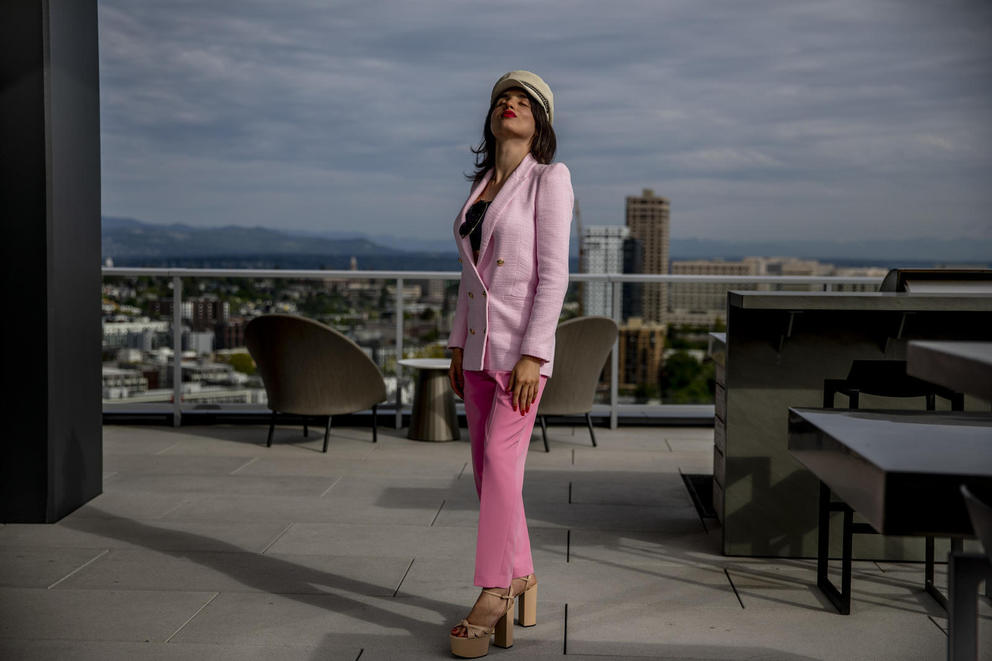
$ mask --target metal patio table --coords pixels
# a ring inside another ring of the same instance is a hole
[[[979,398],[987,402],[992,401],[992,343],[955,341],[910,341],[907,348],[907,372],[912,375]],[[977,610],[974,592],[984,573],[986,596],[992,600],[992,568],[988,562],[992,549],[986,547],[985,554],[966,553],[960,549],[953,549],[948,558],[948,657],[952,659],[974,659],[977,652]]]
[[[987,402],[992,402],[992,342],[927,341],[915,340],[908,343],[907,354],[907,373],[911,375],[979,398]]]
[[[973,536],[971,523],[959,490],[961,483],[978,493],[992,489],[992,416],[985,412],[836,410],[789,408],[789,452],[820,480],[819,526],[817,584],[842,615],[850,612],[851,536],[858,532],[876,532],[887,535],[932,536],[961,538]],[[839,591],[827,578],[830,511],[843,511],[842,585]],[[859,512],[869,524],[853,524],[853,511]],[[943,598],[930,584],[926,590],[940,602]],[[830,503],[831,493],[835,494],[844,502]]]

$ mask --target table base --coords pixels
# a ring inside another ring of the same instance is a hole
[[[414,401],[407,438],[414,440],[438,442],[460,440],[460,434],[453,395],[448,379],[447,370],[419,369],[417,379]]]
[[[840,614],[850,615],[852,548],[854,534],[879,534],[869,523],[853,523],[853,509],[844,502],[831,502],[831,489],[821,480],[820,486],[817,567],[817,586],[830,601]],[[828,574],[830,512],[843,512],[841,572],[841,585],[840,589],[830,580]],[[944,610],[948,610],[948,600],[934,584],[934,573],[935,557],[933,536],[926,536],[925,576],[924,589]],[[963,541],[959,538],[951,538],[951,554],[963,551]]]

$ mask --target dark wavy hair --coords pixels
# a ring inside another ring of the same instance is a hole
[[[529,100],[535,122],[535,134],[532,140],[530,153],[538,163],[547,164],[553,160],[556,150],[556,135],[542,104],[534,99],[532,95],[524,90]],[[468,180],[478,183],[489,169],[494,167],[496,140],[490,126],[490,117],[499,99],[497,98],[490,106],[485,119],[483,129],[483,139],[477,148],[472,148],[472,152],[476,155],[475,173],[465,175]]]

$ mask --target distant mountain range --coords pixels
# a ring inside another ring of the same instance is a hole
[[[182,257],[301,254],[361,256],[373,254],[396,253],[401,251],[374,243],[366,237],[355,235],[335,238],[303,235],[262,227],[224,226],[216,227],[196,227],[180,224],[151,224],[128,218],[102,217],[102,252],[104,257],[121,258],[153,257],[157,258]]]
[[[320,232],[237,226],[195,227],[182,224],[152,224],[129,218],[102,217],[102,254],[119,265],[228,266],[250,264],[260,267],[276,264],[286,268],[346,268],[352,255],[358,260],[362,269],[387,269],[450,270],[456,249],[451,238],[427,239],[390,236],[372,236],[356,232]],[[737,259],[748,256],[791,256],[835,263],[888,266],[962,263],[992,265],[992,239],[903,239],[850,242],[794,240],[737,242],[694,238],[672,238],[671,259]],[[573,238],[571,246],[573,269],[579,243]]]

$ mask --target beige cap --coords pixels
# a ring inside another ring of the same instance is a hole
[[[499,78],[493,88],[491,96],[491,104],[495,103],[496,99],[507,89],[514,87],[522,88],[543,105],[549,120],[553,125],[554,103],[553,92],[544,80],[532,72],[523,70],[510,71]]]

